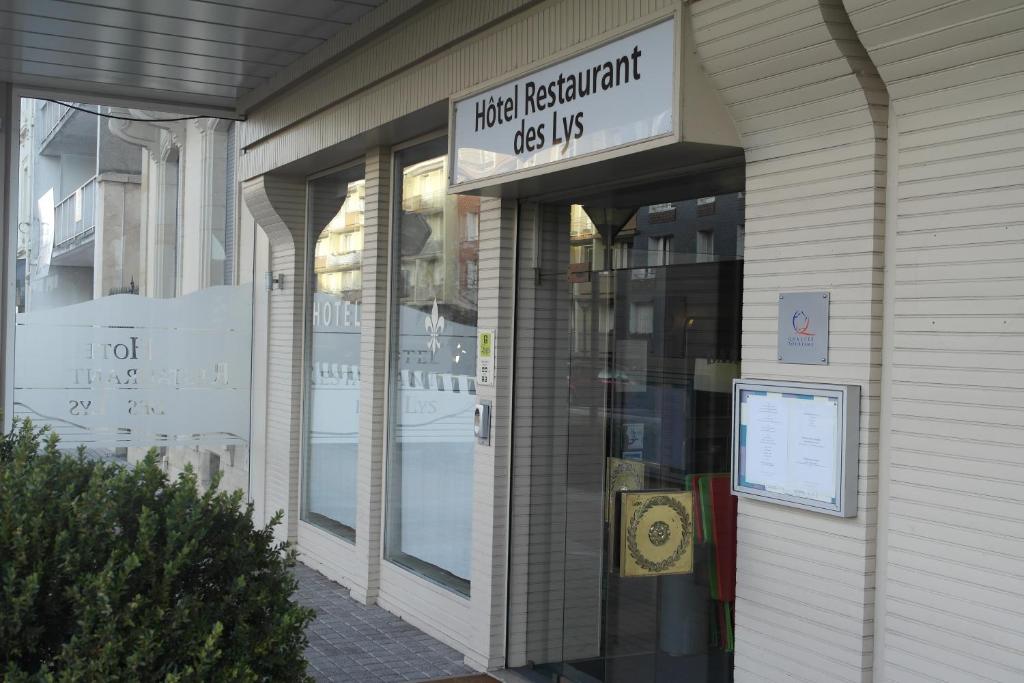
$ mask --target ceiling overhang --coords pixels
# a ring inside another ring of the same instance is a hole
[[[235,118],[327,64],[423,3],[423,0],[178,0],[5,0],[0,5],[0,80],[15,84],[26,95]]]

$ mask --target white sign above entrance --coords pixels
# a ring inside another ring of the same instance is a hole
[[[500,86],[455,102],[453,108],[451,186],[458,186],[651,140],[674,133],[675,93],[675,19],[670,19]]]

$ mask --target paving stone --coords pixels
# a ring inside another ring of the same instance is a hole
[[[377,606],[367,607],[352,599],[348,591],[307,566],[300,564],[294,570],[299,583],[296,601],[317,611],[317,617],[306,630],[309,643],[306,655],[310,675],[320,683],[397,683],[407,681],[420,681],[473,673],[464,663],[461,654]]]

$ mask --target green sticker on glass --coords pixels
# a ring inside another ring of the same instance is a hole
[[[477,368],[477,384],[484,385],[489,385],[493,383],[494,343],[494,330],[478,330],[477,358],[476,362]]]

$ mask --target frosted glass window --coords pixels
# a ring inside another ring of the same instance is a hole
[[[385,558],[462,594],[470,593],[473,471],[477,298],[479,197],[446,195],[447,161],[443,139],[400,152],[397,156],[397,195],[392,232],[392,267],[396,289],[392,304],[391,385],[385,549]]]
[[[309,193],[311,223],[309,316],[310,344],[307,382],[306,435],[303,463],[302,519],[345,539],[354,540],[356,525],[359,397],[360,379],[359,367],[362,293],[361,280],[365,186],[361,168],[329,175],[310,182]]]
[[[133,465],[156,447],[164,469],[174,477],[190,466],[204,488],[219,476],[222,489],[249,489],[252,312],[252,269],[231,280],[211,276],[209,259],[252,261],[252,240],[225,242],[224,203],[236,188],[224,165],[235,156],[223,134],[213,140],[204,132],[224,124],[204,119],[180,128],[155,120],[130,123],[96,116],[116,113],[109,106],[83,103],[70,107],[58,102],[21,99],[19,115],[18,174],[17,310],[14,316],[12,406],[4,420],[29,419],[58,433],[62,449],[83,448],[85,457]],[[215,216],[216,240],[200,216]],[[167,115],[150,111],[152,120]]]

